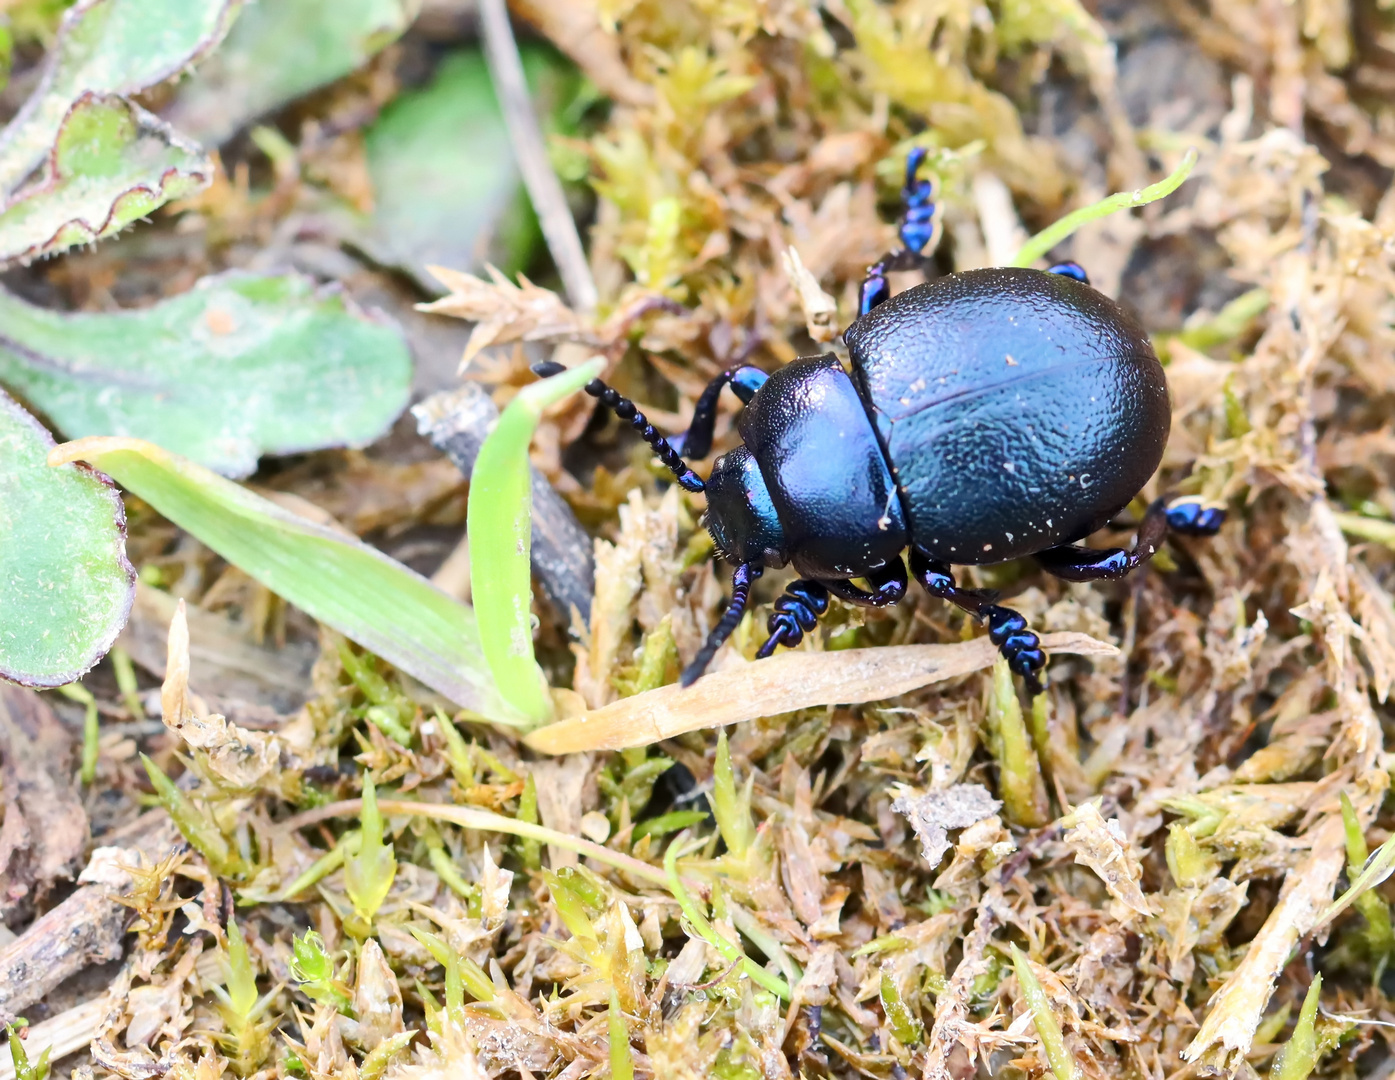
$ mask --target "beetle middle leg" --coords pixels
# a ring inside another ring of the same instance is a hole
[[[889,252],[867,269],[859,294],[859,316],[864,315],[891,296],[885,274],[892,271],[920,269],[928,260],[927,247],[932,250],[938,227],[936,219],[935,186],[933,180],[920,178],[918,174],[926,156],[925,148],[915,147],[908,155],[902,197],[903,214],[898,231],[901,248]]]
[[[956,583],[949,565],[930,558],[912,547],[911,554],[911,572],[929,594],[955,605],[970,615],[987,623],[990,639],[998,648],[1012,670],[1022,676],[1029,692],[1034,695],[1043,691],[1039,675],[1047,661],[1037,635],[1028,629],[1026,620],[1020,613],[995,603],[998,594],[991,591],[960,588]]]
[[[1081,582],[1122,578],[1148,561],[1156,553],[1168,531],[1191,536],[1211,536],[1218,532],[1225,519],[1224,510],[1206,504],[1197,497],[1185,497],[1169,500],[1165,496],[1151,503],[1140,525],[1134,549],[1130,552],[1120,548],[1092,549],[1074,545],[1064,545],[1038,553],[1033,557],[1048,573],[1068,581]]]
[[[767,625],[769,635],[756,654],[759,659],[771,655],[780,644],[793,648],[801,642],[804,634],[813,630],[819,616],[826,612],[830,593],[858,606],[881,607],[893,605],[903,598],[909,585],[904,562],[898,557],[882,568],[866,575],[873,590],[864,590],[843,579],[799,579],[789,585],[784,594],[776,601]]]

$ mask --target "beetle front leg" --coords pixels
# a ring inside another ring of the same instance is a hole
[[[1169,530],[1188,536],[1214,536],[1225,520],[1225,510],[1206,504],[1198,497],[1184,497],[1170,500],[1165,497],[1155,500],[1149,507],[1139,528],[1136,544],[1132,551],[1116,548],[1092,549],[1074,545],[1064,545],[1033,556],[1048,573],[1068,581],[1079,582],[1121,579],[1153,557]]]
[[[709,634],[704,644],[680,677],[680,683],[684,688],[692,685],[704,672],[721,645],[729,638],[739,624],[747,606],[751,585],[762,575],[763,569],[760,565],[744,563],[736,567],[733,576],[732,598],[726,612]]]
[[[987,623],[990,639],[998,648],[1012,670],[1022,676],[1029,693],[1034,695],[1043,691],[1040,674],[1046,663],[1046,657],[1037,635],[1028,629],[1026,619],[1017,611],[995,604],[996,593],[986,590],[963,589],[956,584],[949,565],[932,559],[912,547],[911,558],[911,572],[929,594],[953,604],[972,616]]]
[[[705,458],[710,451],[715,428],[718,402],[722,389],[729,384],[743,404],[749,403],[756,391],[768,378],[767,373],[751,365],[739,365],[720,374],[710,382],[696,403],[692,420],[687,431],[668,440],[678,452],[694,459]]]

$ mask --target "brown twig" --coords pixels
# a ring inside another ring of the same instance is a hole
[[[551,166],[541,131],[532,107],[523,68],[510,23],[505,0],[480,0],[479,11],[487,61],[519,167],[547,244],[573,308],[587,315],[596,309],[599,295],[562,187]]]

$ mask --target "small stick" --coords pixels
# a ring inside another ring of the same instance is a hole
[[[597,305],[598,293],[562,186],[551,166],[542,135],[532,106],[520,57],[510,23],[505,0],[480,0],[479,13],[488,65],[523,179],[552,257],[573,307],[583,314],[593,313]]]

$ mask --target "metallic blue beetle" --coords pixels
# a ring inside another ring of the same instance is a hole
[[[1134,551],[1075,546],[1127,506],[1161,462],[1171,422],[1165,374],[1142,327],[1113,301],[1090,287],[1083,268],[1068,262],[1045,271],[1011,268],[973,270],[930,281],[891,297],[886,272],[923,267],[935,229],[932,183],[917,176],[925,152],[916,149],[907,162],[900,247],[869,268],[861,290],[859,318],[843,333],[853,367],[850,375],[833,355],[797,359],[772,374],[744,365],[717,376],[700,397],[689,432],[670,442],[654,430],[634,404],[597,379],[585,388],[637,430],[685,489],[707,493],[706,524],[720,553],[735,566],[732,602],[681,679],[685,686],[696,680],[743,616],[752,582],[766,569],[791,565],[801,575],[775,603],[759,657],[798,643],[827,608],[829,592],[855,604],[878,607],[899,602],[909,585],[903,551],[909,548],[910,572],[927,591],[987,623],[990,637],[1034,694],[1047,657],[1021,615],[996,603],[995,593],[957,587],[950,564],[990,564],[1032,555],[1047,571],[1070,582],[1122,577],[1152,557],[1169,529],[1188,535],[1214,535],[1225,513],[1194,498],[1158,499],[1145,512]],[[718,396],[728,384],[745,405],[737,425],[743,444],[718,458],[705,482],[679,456],[705,457],[711,447]],[[534,370],[551,375],[561,367],[545,363]]]

